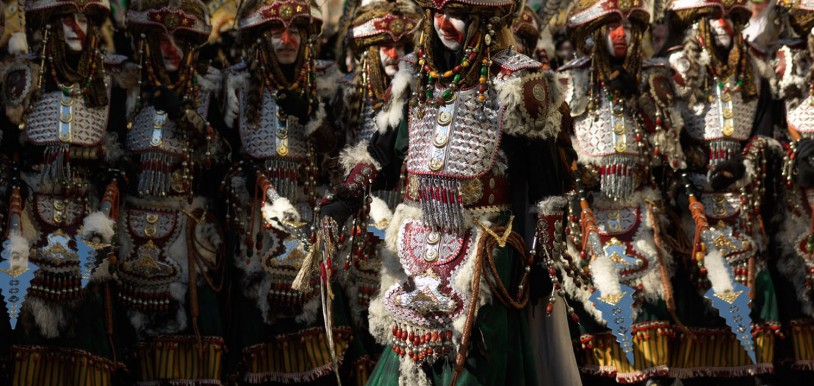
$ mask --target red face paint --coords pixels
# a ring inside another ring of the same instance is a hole
[[[611,26],[609,30],[609,36],[613,51],[613,56],[620,58],[625,56],[627,52],[628,46],[626,32],[624,27],[621,23],[616,26]]]
[[[732,26],[726,19],[722,18],[721,18],[717,20],[718,25],[725,31],[730,38],[734,36],[734,31]]]
[[[463,31],[459,31],[447,15],[439,13],[436,13],[434,16],[441,32],[443,35],[444,39],[457,42],[459,45],[463,43],[464,36],[463,35]]]
[[[75,32],[76,38],[74,38],[80,42],[84,42],[86,37],[86,32],[82,28],[77,22],[75,17],[72,13],[68,15],[63,15],[62,20],[63,24],[69,27],[71,31]]]

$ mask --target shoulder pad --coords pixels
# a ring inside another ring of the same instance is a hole
[[[36,72],[34,63],[28,60],[17,60],[7,65],[2,74],[3,90],[3,99],[6,105],[17,106],[22,103],[32,90]]]
[[[591,63],[592,56],[587,56],[585,57],[577,58],[570,61],[557,69],[558,72],[562,72],[570,70],[576,68],[582,68],[586,66]]]
[[[493,57],[492,58],[492,62],[498,66],[503,70],[514,72],[525,69],[541,69],[543,64],[525,55],[519,53],[513,50],[503,50]]]
[[[534,126],[545,125],[545,121],[548,115],[548,109],[552,107],[551,91],[548,79],[543,71],[537,71],[521,78],[522,86],[522,102],[520,105],[520,109],[524,117],[528,119]],[[553,106],[554,109],[559,106]]]

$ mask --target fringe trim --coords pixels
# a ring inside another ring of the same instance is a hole
[[[333,372],[333,363],[328,363],[306,372],[296,373],[266,372],[267,373],[249,373],[245,374],[244,379],[248,384],[258,384],[270,382],[289,383],[304,383],[313,381],[317,379],[328,375]],[[337,364],[341,366],[345,355],[343,351],[337,357]]]
[[[662,377],[670,375],[670,369],[665,365],[657,366],[634,372],[618,373],[616,366],[604,366],[586,365],[580,368],[580,372],[590,375],[605,377],[615,377],[616,381],[621,384],[631,384],[641,382],[654,377]]]
[[[767,363],[753,365],[736,367],[706,367],[684,368],[675,368],[670,370],[669,375],[671,377],[683,379],[701,377],[719,377],[730,378],[770,374],[774,374],[774,365]]]

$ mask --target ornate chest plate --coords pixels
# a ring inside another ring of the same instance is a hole
[[[751,137],[754,117],[757,106],[757,100],[744,101],[740,92],[732,92],[735,88],[735,83],[732,79],[721,83],[713,88],[715,92],[711,103],[699,104],[690,108],[685,105],[681,107],[687,133],[694,139],[708,141],[722,139],[730,139],[740,141],[745,141]]]
[[[438,175],[456,178],[470,178],[480,176],[491,169],[498,151],[502,129],[503,109],[490,102],[483,104],[477,101],[477,90],[472,89],[458,92],[453,103],[438,107],[427,107],[422,118],[418,114],[418,109],[412,109],[409,119],[409,148],[407,162],[408,171],[412,174],[427,175]],[[493,101],[497,98],[492,95],[488,99]],[[443,90],[434,91],[440,94]]]
[[[246,109],[249,108],[247,101],[247,92],[243,89],[240,94],[240,105],[239,130],[243,151],[251,157],[257,159],[284,158],[294,160],[305,160],[308,147],[308,140],[303,126],[299,124],[297,118],[289,117],[284,121],[280,120],[278,115],[280,111],[272,95],[268,90],[264,91],[262,107],[258,125],[254,128],[247,121]]]
[[[619,154],[638,156],[638,151],[634,126],[636,122],[625,109],[618,105],[614,106],[605,98],[600,96],[602,103],[597,115],[585,114],[575,119],[575,131],[578,146],[588,155],[594,157],[600,157]]]
[[[93,108],[86,106],[83,95],[67,95],[61,91],[46,92],[41,99],[35,103],[33,110],[28,116],[26,134],[31,142],[37,145],[62,144],[67,144],[79,146],[96,146],[101,142],[107,129],[108,115],[108,106]]]
[[[133,127],[128,133],[127,138],[127,149],[136,152],[162,152],[182,156],[186,145],[183,134],[172,119],[169,118],[166,113],[156,110],[154,106],[148,105],[143,108],[135,117]],[[206,118],[211,94],[206,92],[201,99],[201,105],[197,108],[198,112],[202,117]]]

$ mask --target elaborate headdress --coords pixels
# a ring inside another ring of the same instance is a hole
[[[652,0],[579,0],[576,5],[571,11],[567,19],[567,28],[577,34],[577,40],[579,41],[586,37],[604,25],[617,21],[629,21],[634,24],[642,25],[647,25],[650,20],[650,11],[652,8]]]
[[[212,29],[210,22],[208,8],[199,0],[139,0],[132,3],[127,13],[127,27],[135,35],[143,33],[148,34],[152,32],[165,33],[181,39],[193,45],[199,45],[207,41]]]
[[[110,7],[109,0],[28,0],[25,7],[27,23],[31,28],[40,29],[46,25],[54,16],[69,13],[80,13],[84,14],[92,20],[95,24],[99,25],[106,19],[110,12]]]
[[[536,43],[540,36],[542,27],[540,20],[536,13],[528,6],[524,6],[517,14],[512,24],[512,32],[518,37],[524,41],[524,44],[532,43],[536,45]],[[527,50],[533,50],[535,46],[526,47]]]
[[[777,4],[778,6],[787,10],[790,23],[799,35],[807,35],[814,27],[814,0],[779,0]]]
[[[238,30],[242,33],[255,28],[267,28],[273,23],[278,23],[285,27],[295,24],[303,26],[308,26],[312,24],[311,4],[306,0],[248,0],[242,7],[238,16]]]
[[[354,51],[359,52],[370,46],[385,43],[392,43],[400,41],[409,40],[419,27],[421,19],[420,11],[414,5],[412,1],[387,1],[363,1],[361,7],[357,9],[348,31],[349,42]]]

